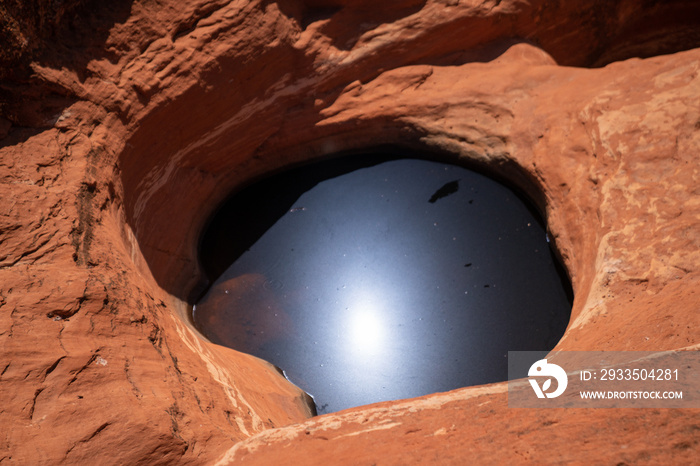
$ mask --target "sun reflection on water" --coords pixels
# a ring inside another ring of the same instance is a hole
[[[382,316],[382,306],[376,301],[366,296],[362,296],[349,309],[347,318],[349,323],[348,328],[347,338],[353,352],[357,356],[379,356],[382,350],[386,345],[386,339],[387,335]]]

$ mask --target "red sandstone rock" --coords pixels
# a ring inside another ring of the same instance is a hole
[[[478,165],[526,190],[546,215],[550,233],[570,275],[576,296],[570,326],[557,350],[697,350],[700,249],[700,49],[640,59],[699,46],[695,2],[391,1],[378,6],[365,1],[167,2],[135,1],[128,12],[114,5],[97,7],[66,41],[47,41],[43,58],[30,62],[34,75],[3,81],[0,162],[0,385],[0,459],[21,464],[174,462],[217,463],[476,463],[513,462],[693,463],[698,449],[698,410],[517,410],[507,407],[504,383],[353,409],[304,421],[309,414],[303,395],[265,362],[204,341],[188,323],[186,299],[203,284],[196,260],[196,240],[216,204],[242,183],[289,164],[385,143],[431,152],[446,160]]]

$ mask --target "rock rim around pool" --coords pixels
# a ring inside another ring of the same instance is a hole
[[[575,294],[570,324],[556,350],[678,351],[698,349],[698,153],[698,7],[696,2],[583,1],[419,2],[400,0],[369,6],[365,1],[313,2],[212,2],[207,1],[47,2],[27,0],[22,8],[0,5],[3,68],[0,127],[0,388],[4,402],[0,417],[0,458],[19,464],[181,462],[200,464],[348,463],[577,462],[692,464],[697,456],[697,411],[681,409],[610,409],[516,410],[508,408],[505,384],[491,384],[313,417],[300,393],[264,361],[208,342],[188,323],[188,306],[206,278],[197,263],[197,241],[213,211],[230,192],[276,171],[337,154],[386,144],[439,155],[440,162],[477,164],[523,190],[545,216],[551,240],[570,277]]]

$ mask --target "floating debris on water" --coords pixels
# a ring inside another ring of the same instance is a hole
[[[445,184],[434,193],[429,200],[430,203],[434,203],[438,200],[442,198],[446,197],[457,192],[459,188],[459,178],[458,180],[454,180]]]

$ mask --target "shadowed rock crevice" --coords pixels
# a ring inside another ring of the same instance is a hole
[[[82,87],[89,80],[100,73],[89,65],[96,60],[107,59],[113,63],[118,62],[120,56],[108,42],[110,31],[116,24],[126,21],[131,11],[132,0],[120,0],[113,2],[102,2],[91,0],[73,0],[56,2],[49,0],[33,0],[29,1],[9,1],[0,6],[0,41],[4,46],[0,55],[0,139],[4,138],[12,127],[48,128],[54,125],[64,109],[87,95]],[[43,71],[44,69],[69,71],[68,76],[57,79],[56,73]],[[3,129],[4,122],[9,122],[9,126]]]

